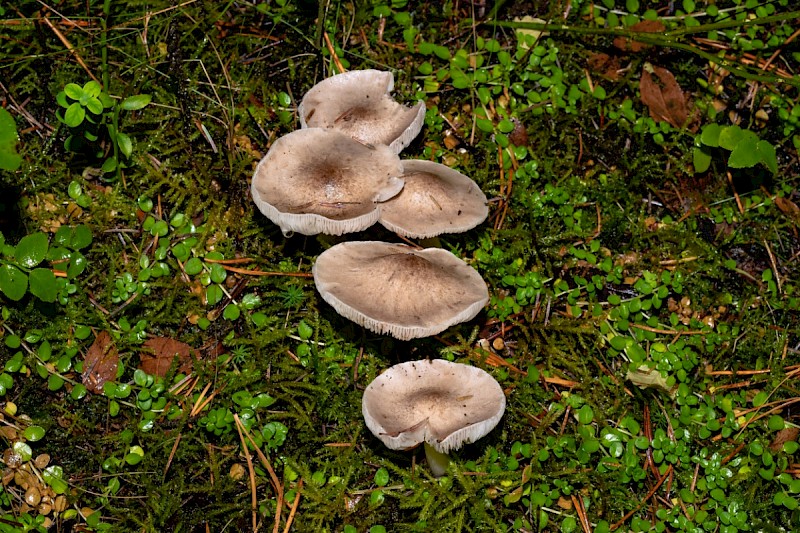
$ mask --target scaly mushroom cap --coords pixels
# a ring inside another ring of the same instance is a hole
[[[497,424],[504,413],[506,402],[505,396],[499,384],[490,374],[476,367],[442,360],[422,360],[403,363],[391,367],[368,385],[363,394],[362,411],[367,426],[389,449],[408,449],[425,441],[442,454],[460,448],[463,444],[473,442],[488,434]]]
[[[474,181],[466,176],[444,165],[424,160],[403,160],[405,186],[400,193],[381,205],[379,223],[388,229],[408,238],[429,238],[445,233],[459,233],[473,228],[484,221],[488,215],[487,198]]]
[[[434,335],[455,324],[470,320],[483,308],[489,298],[487,286],[477,271],[449,252],[438,248],[416,249],[406,245],[369,241],[340,243],[323,252],[317,259],[313,269],[315,284],[322,297],[341,315],[377,333],[387,333],[402,340]]]
[[[424,120],[425,110],[424,104],[420,102],[410,109],[395,101],[390,95],[394,84],[393,73],[369,69],[345,72],[326,79],[317,84],[308,91],[299,105],[298,110],[301,128],[315,127],[336,129],[366,144],[387,144],[395,153],[399,153],[420,131]]]
[[[313,128],[293,132],[276,140],[266,155],[257,165],[251,184],[252,196],[259,210],[282,229],[285,235],[295,232],[307,235],[322,233],[336,235],[363,230],[375,223],[379,217],[378,202],[385,201],[398,193],[403,188],[402,166],[397,155],[384,145],[366,146],[337,131]]]

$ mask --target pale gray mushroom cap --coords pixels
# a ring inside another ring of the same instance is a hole
[[[306,235],[322,233],[336,235],[363,230],[375,223],[379,217],[378,202],[385,201],[398,193],[403,186],[401,161],[387,146],[368,147],[337,131],[313,128],[293,132],[276,140],[266,155],[257,165],[251,184],[252,196],[259,210],[282,229],[285,235],[296,232]]]
[[[336,75],[319,82],[306,93],[298,108],[301,128],[316,127],[337,129],[366,144],[386,144],[397,154],[415,138],[421,129],[424,121],[425,107],[422,101],[410,108],[395,101],[390,95],[394,84],[393,73],[371,69],[351,71]]]
[[[399,194],[381,205],[379,223],[391,231],[409,238],[429,238],[445,233],[459,233],[473,228],[484,221],[488,215],[487,198],[474,181],[468,177],[442,164],[423,160],[403,160],[405,186]]]
[[[478,272],[448,251],[437,248],[419,250],[407,245],[368,241],[339,243],[319,255],[312,270],[316,286],[321,295],[339,314],[377,333],[387,333],[401,340],[424,337],[436,334],[455,324],[471,320],[484,306],[489,298],[487,286]]]
[[[423,360],[403,363],[391,367],[368,385],[363,394],[362,411],[367,426],[389,449],[408,449],[425,441],[441,453],[448,453],[464,444],[474,442],[487,434],[498,424],[505,410],[506,400],[502,389],[497,381],[488,373],[476,367],[442,360]]]

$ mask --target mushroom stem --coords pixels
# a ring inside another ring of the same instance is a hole
[[[441,477],[446,473],[447,467],[450,461],[449,455],[438,451],[432,446],[428,442],[424,442],[424,448],[427,461],[430,468],[435,478],[436,477]]]

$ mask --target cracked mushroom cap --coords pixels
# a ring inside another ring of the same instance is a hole
[[[436,334],[455,324],[471,320],[484,306],[489,298],[487,285],[477,271],[449,252],[438,248],[418,249],[405,245],[371,241],[338,243],[321,254],[314,264],[313,273],[316,286],[324,300],[343,316],[379,334],[387,333],[401,340],[424,337]]]
[[[390,96],[394,83],[393,73],[370,69],[351,71],[332,76],[318,83],[307,92],[298,108],[301,128],[315,127],[336,129],[366,144],[386,144],[397,154],[414,139],[422,128],[426,106],[421,102],[410,108],[397,102]]]
[[[264,158],[258,163],[251,184],[252,196],[259,210],[282,229],[284,236],[296,232],[306,235],[322,233],[336,235],[363,230],[375,223],[379,217],[378,203],[386,200],[397,194],[403,188],[402,165],[397,155],[386,146],[366,146],[337,131],[313,128],[292,132],[276,140]]]
[[[448,453],[464,444],[474,442],[487,434],[497,425],[505,410],[506,398],[500,385],[490,374],[476,367],[437,359],[405,362],[391,367],[368,385],[363,394],[362,411],[367,426],[389,449],[407,449],[426,442],[441,453]]]
[[[468,177],[442,164],[423,160],[403,160],[405,186],[399,194],[381,205],[379,223],[388,229],[400,235],[411,238],[429,238],[445,233],[459,233],[473,228],[483,222],[488,215],[487,198],[474,181]]]

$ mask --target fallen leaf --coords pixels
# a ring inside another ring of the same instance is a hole
[[[568,498],[563,496],[560,496],[557,502],[558,507],[559,507],[566,510],[570,510],[573,508],[573,504],[571,500],[571,499]]]
[[[530,41],[534,43],[538,42],[541,37],[550,34],[546,31],[523,28],[517,28],[515,31],[520,47],[526,50],[530,48],[530,46],[526,39],[527,35],[531,37]],[[515,17],[513,21],[519,22],[547,24],[547,21],[539,18],[535,18],[528,15],[520,17]]]
[[[103,386],[106,381],[112,381],[116,378],[119,362],[119,357],[117,349],[108,332],[102,330],[96,337],[93,343],[86,353],[83,364],[82,382],[88,390],[99,395],[103,393]]]
[[[793,201],[783,197],[776,196],[774,199],[775,204],[784,215],[793,220],[797,223],[800,223],[800,207],[795,203]]]
[[[781,430],[777,431],[772,441],[769,446],[770,450],[774,453],[776,453],[783,449],[783,445],[787,442],[796,441],[800,433],[800,428],[794,427],[788,427]]]
[[[594,53],[588,57],[588,65],[592,72],[612,81],[616,81],[622,78],[620,58],[603,53]]]
[[[183,373],[191,372],[192,366],[192,361],[198,358],[197,352],[192,347],[185,343],[166,337],[155,337],[144,342],[143,349],[140,353],[141,360],[139,368],[151,375],[164,377],[171,367],[173,361],[177,356],[177,371]]]
[[[634,370],[627,370],[626,379],[630,381],[635,385],[642,389],[649,388],[653,388],[660,389],[674,397],[677,390],[677,386],[670,387],[667,383],[666,379],[662,376],[658,370],[652,369],[646,365],[642,365]]]
[[[614,39],[613,43],[615,47],[623,51],[627,51],[636,53],[648,48],[653,45],[643,43],[623,36],[619,36]],[[647,33],[657,33],[665,30],[664,24],[658,20],[643,20],[629,27],[628,30],[636,32]]]
[[[648,107],[651,117],[658,121],[664,121],[677,128],[683,127],[687,123],[689,116],[687,98],[671,72],[661,67],[645,64],[642,73],[640,83],[641,101]]]

